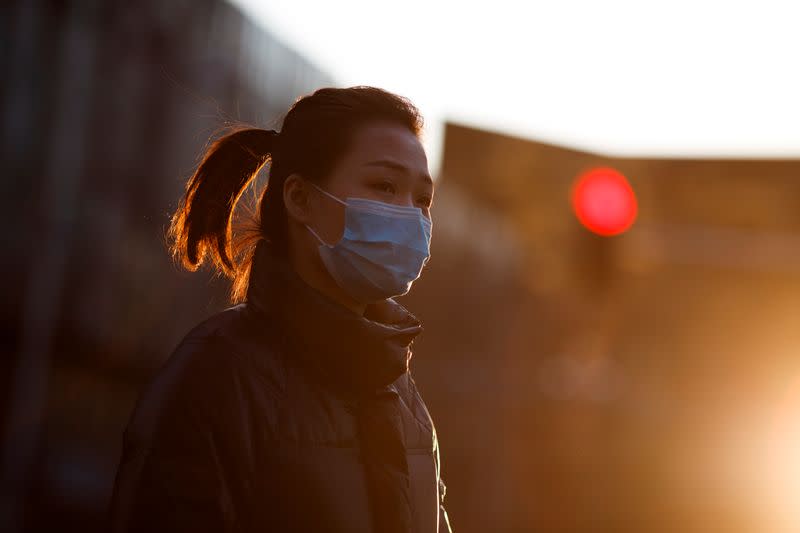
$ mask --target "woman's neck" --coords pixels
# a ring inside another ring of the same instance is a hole
[[[295,247],[290,245],[288,254],[290,263],[298,275],[304,282],[332,300],[360,316],[364,315],[366,304],[356,301],[345,292],[335,281],[322,263],[318,256],[312,257],[304,250],[299,250]]]

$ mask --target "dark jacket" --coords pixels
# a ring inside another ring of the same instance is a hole
[[[109,517],[112,532],[266,532],[303,531],[352,533],[369,532],[450,533],[450,524],[443,504],[445,492],[435,427],[409,371],[412,341],[423,328],[413,314],[392,299],[370,305],[362,318],[306,284],[267,241],[261,240],[256,248],[246,302],[229,308],[202,322],[188,333],[140,397],[124,433],[122,454],[115,481]]]

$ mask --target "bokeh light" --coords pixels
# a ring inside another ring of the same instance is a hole
[[[571,197],[573,208],[578,219],[586,228],[595,233],[605,236],[613,236],[624,232],[629,229],[636,219],[638,208],[635,194],[624,175],[611,167],[595,167],[581,174],[573,185]]]

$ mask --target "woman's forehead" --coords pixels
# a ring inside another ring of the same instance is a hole
[[[361,129],[355,134],[348,153],[344,162],[350,166],[393,168],[393,169],[423,176],[428,175],[427,158],[422,144],[413,132],[400,125],[370,125]]]

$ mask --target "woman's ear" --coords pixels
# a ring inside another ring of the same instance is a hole
[[[283,198],[286,209],[287,215],[291,218],[302,224],[309,222],[310,199],[309,188],[307,181],[297,173],[293,173],[285,179],[283,189]]]

